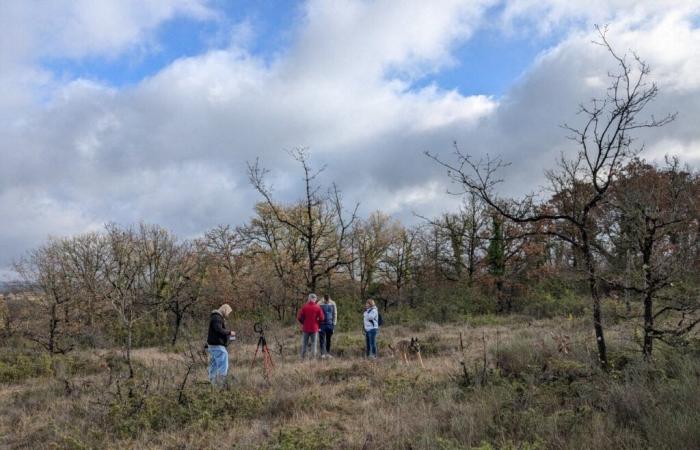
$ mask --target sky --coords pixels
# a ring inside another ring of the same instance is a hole
[[[245,224],[260,197],[247,182],[246,166],[257,158],[268,170],[275,198],[288,203],[300,197],[301,173],[286,151],[308,146],[313,166],[326,166],[321,182],[338,184],[348,205],[359,202],[362,216],[379,209],[407,222],[456,208],[460,199],[446,193],[451,186],[445,172],[423,154],[427,149],[449,160],[454,142],[472,155],[499,155],[512,163],[504,174],[503,193],[518,196],[537,188],[558,155],[577,151],[560,125],[580,125],[579,104],[604,94],[613,60],[597,45],[594,24],[608,24],[610,40],[619,52],[636,52],[649,63],[660,93],[648,111],[658,116],[678,112],[678,118],[668,126],[638,135],[646,159],[660,162],[667,153],[698,169],[700,162],[700,2],[696,0],[386,0],[369,1],[173,0],[4,0],[0,4],[0,280],[13,277],[12,263],[51,236],[66,236],[102,228],[105,223],[158,223],[184,238],[196,237],[217,224]]]

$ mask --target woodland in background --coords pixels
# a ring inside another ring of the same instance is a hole
[[[2,313],[4,336],[20,336],[37,342],[50,353],[63,353],[75,348],[121,346],[127,351],[136,346],[175,344],[186,327],[196,335],[203,335],[209,311],[225,302],[232,304],[235,319],[292,322],[308,291],[331,295],[339,305],[341,330],[359,329],[359,313],[365,298],[375,298],[390,324],[413,322],[457,322],[476,314],[523,314],[537,318],[585,314],[590,308],[583,258],[577,247],[551,234],[546,224],[506,221],[475,194],[466,196],[461,210],[406,226],[377,211],[365,219],[344,211],[338,191],[317,186],[305,152],[298,152],[309,196],[294,205],[280,205],[270,198],[256,206],[254,219],[242,227],[218,226],[196,240],[182,240],[158,225],[127,227],[110,224],[103,231],[64,238],[52,238],[16,265],[25,280],[18,288],[22,295],[6,295]],[[638,338],[642,350],[648,338],[677,345],[698,325],[700,274],[700,213],[697,202],[700,192],[700,177],[673,160],[659,167],[634,159],[619,174],[605,203],[595,211],[593,248],[600,290],[609,300],[609,321],[632,320],[644,331]],[[576,191],[556,193],[545,205],[553,211],[575,207]],[[645,327],[645,307],[651,298],[653,327]],[[252,179],[261,173],[251,167]]]
[[[647,79],[651,69],[638,57],[619,56],[607,41],[605,29],[600,29],[600,39],[619,69],[609,74],[611,84],[602,97],[582,106],[583,128],[568,127],[575,151],[561,158],[547,176],[550,183],[548,194],[507,200],[496,195],[500,169],[505,165],[500,159],[476,160],[456,147],[453,162],[428,153],[463,190],[461,209],[405,225],[378,210],[365,218],[357,216],[358,205],[346,205],[336,184],[321,185],[321,176],[305,148],[289,151],[300,166],[304,196],[290,205],[278,201],[259,160],[248,165],[249,179],[262,198],[249,222],[240,226],[220,225],[196,239],[182,240],[158,225],[125,226],[107,223],[103,231],[50,239],[15,265],[22,279],[0,305],[3,336],[32,340],[52,354],[83,348],[122,346],[133,378],[130,351],[135,347],[177,342],[183,332],[202,337],[208,312],[222,303],[231,303],[237,321],[279,321],[290,325],[307,293],[328,294],[338,303],[341,330],[360,330],[359,314],[366,298],[375,298],[390,325],[411,322],[456,322],[477,314],[522,314],[536,318],[592,314],[600,364],[607,367],[604,324],[626,319],[638,327],[634,337],[646,359],[652,356],[655,342],[682,346],[700,323],[700,176],[671,156],[660,166],[639,159],[634,131],[661,127],[676,117],[643,118],[644,109],[658,95],[658,87]]]

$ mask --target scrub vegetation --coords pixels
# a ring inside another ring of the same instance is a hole
[[[487,322],[442,325],[423,323],[419,332],[406,326],[387,326],[380,332],[380,359],[370,361],[360,356],[364,350],[357,331],[339,333],[336,358],[310,361],[297,359],[298,334],[294,328],[271,329],[266,332],[282,345],[272,349],[275,367],[268,383],[260,361],[250,368],[256,341],[253,334],[231,346],[232,378],[227,387],[216,389],[207,382],[206,361],[199,352],[200,341],[192,342],[194,353],[185,345],[134,349],[134,378],[118,377],[129,370],[120,356],[110,351],[76,351],[69,355],[32,355],[38,350],[15,345],[4,347],[0,373],[4,382],[0,388],[0,445],[4,448],[185,448],[354,449],[570,448],[696,448],[700,437],[700,353],[697,340],[684,349],[660,348],[654,361],[645,361],[629,340],[629,329],[624,323],[609,328],[611,369],[605,373],[599,366],[586,318],[533,319],[522,316],[495,317]],[[390,350],[393,343],[412,335],[420,339],[425,369],[414,360],[407,364]]]
[[[646,117],[646,107],[659,94],[644,60],[615,52],[601,28],[600,39],[617,68],[600,98],[581,106],[582,126],[566,126],[573,146],[547,174],[549,190],[515,199],[498,196],[503,160],[477,159],[457,146],[452,157],[429,153],[425,163],[441,164],[464,198],[461,209],[405,224],[379,211],[362,218],[304,148],[290,151],[301,174],[303,196],[294,202],[282,203],[261,160],[249,163],[249,179],[261,198],[247,224],[217,226],[198,238],[183,240],[156,224],[106,225],[102,231],[50,239],[15,264],[21,280],[4,288],[0,302],[0,448],[50,448],[481,449],[700,448],[700,175],[670,156],[663,165],[641,160],[637,130],[651,131],[674,120],[676,116]],[[330,359],[300,361],[296,313],[310,292],[332,296],[339,310]],[[223,388],[212,387],[207,380],[204,345],[209,313],[226,302],[234,309],[227,322],[238,338],[231,346],[231,377]],[[372,297],[386,322],[378,333],[379,359],[365,360],[361,306]],[[268,378],[253,357],[258,337],[253,324],[263,324],[275,365]],[[422,354],[407,362],[400,349]]]

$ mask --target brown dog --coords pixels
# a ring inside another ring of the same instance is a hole
[[[418,338],[411,338],[410,341],[404,340],[398,342],[395,349],[390,346],[391,350],[400,352],[402,355],[405,363],[408,364],[408,355],[416,355],[419,361],[422,368],[425,368],[424,364],[422,360],[420,345]]]

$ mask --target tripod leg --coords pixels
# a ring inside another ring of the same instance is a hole
[[[262,350],[262,354],[265,372],[265,376],[268,382],[270,382],[271,374],[272,367],[274,366],[269,350],[265,344]]]
[[[269,360],[271,366],[274,367],[274,363],[272,359],[271,354],[267,345],[265,345],[263,349],[263,350],[267,356],[267,357]]]
[[[254,357],[251,363],[251,368],[253,368],[254,364],[255,363],[258,352],[258,351],[260,348],[260,343],[257,344],[255,352]]]

